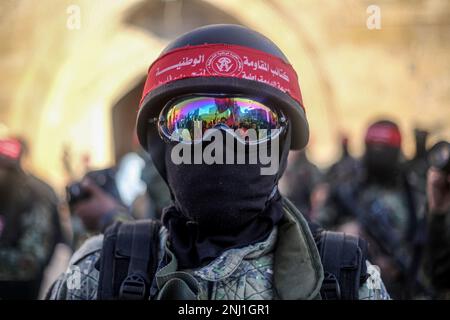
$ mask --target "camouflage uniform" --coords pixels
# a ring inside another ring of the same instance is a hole
[[[207,265],[193,270],[177,271],[177,260],[169,248],[167,230],[163,227],[160,232],[159,266],[155,276],[154,286],[156,299],[212,299],[216,300],[253,299],[317,299],[321,297],[318,293],[323,277],[321,264],[316,273],[308,273],[319,258],[312,236],[309,232],[302,233],[307,222],[303,219],[298,229],[291,227],[295,225],[288,216],[285,223],[273,229],[269,236],[264,241],[241,248],[227,250]],[[67,270],[53,286],[47,297],[51,299],[86,300],[96,299],[99,273],[95,266],[99,258],[102,245],[103,236],[98,236],[87,241],[73,257]],[[368,263],[369,278],[360,289],[359,298],[364,300],[389,299],[389,296],[381,280],[378,270]],[[184,290],[178,290],[178,294],[169,289],[172,281],[178,281],[177,288],[184,285]],[[284,247],[281,253],[276,249]],[[282,284],[276,285],[275,281]]]
[[[400,272],[398,276],[389,280],[391,274],[383,274],[390,292],[397,298],[409,298],[413,295],[419,294],[416,290],[422,290],[414,284],[409,282],[408,277],[417,277],[422,278],[421,274],[413,276],[412,266],[418,245],[416,241],[419,230],[417,224],[423,213],[420,207],[424,204],[414,195],[414,203],[409,202],[405,189],[396,186],[388,187],[376,184],[357,184],[343,183],[335,190],[333,195],[319,211],[318,220],[324,227],[338,229],[346,223],[354,222],[358,225],[362,237],[369,241],[369,257],[377,263],[379,258],[387,257],[393,267]],[[415,210],[411,211],[412,204]],[[407,290],[408,285],[412,286]]]
[[[4,281],[29,280],[34,278],[40,271],[51,253],[54,230],[51,221],[52,220],[51,211],[42,204],[36,204],[30,211],[23,214],[21,226],[22,230],[22,236],[15,246],[0,245],[0,281]]]
[[[13,201],[17,202],[15,206],[24,209],[14,213],[18,215],[17,229],[13,231],[5,220],[2,234],[0,234],[0,285],[4,290],[0,290],[0,297],[5,298],[10,297],[8,292],[17,287],[17,297],[28,298],[35,298],[40,284],[43,270],[47,264],[60,237],[59,220],[57,210],[56,196],[47,184],[32,176],[27,176],[25,186],[16,192],[16,196]],[[26,292],[21,292],[20,285],[30,284]],[[7,289],[11,285],[11,290]]]

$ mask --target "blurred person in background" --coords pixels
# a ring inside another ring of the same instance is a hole
[[[427,188],[428,210],[428,237],[425,252],[425,269],[428,277],[434,289],[435,298],[444,299],[450,299],[450,144],[447,142],[441,142],[432,149],[430,153],[437,153],[436,160],[428,171]]]
[[[308,158],[305,150],[299,152],[290,154],[287,168],[285,173],[280,181],[280,192],[284,195],[297,207],[308,220],[310,220],[311,200],[313,191],[322,178],[322,174],[318,167],[311,162]]]
[[[424,198],[417,192],[422,188],[415,188],[408,179],[401,161],[401,135],[398,127],[394,122],[387,120],[380,120],[369,126],[365,138],[365,153],[361,161],[361,168],[355,170],[353,178],[346,181],[342,181],[330,188],[323,205],[317,209],[316,216],[318,221],[325,226],[329,226],[339,229],[353,230],[369,241],[369,255],[374,263],[380,266],[382,270],[382,276],[389,290],[394,298],[410,298],[423,288],[417,281],[417,275],[420,258],[419,246],[416,242],[420,214],[419,210],[423,205],[419,200]]]
[[[116,181],[116,172],[115,168],[108,168],[104,169],[88,171],[83,178],[79,181],[74,182],[66,187],[67,201],[71,212],[75,217],[80,218],[86,231],[91,235],[103,231],[110,223],[110,219],[117,215],[123,215],[125,219],[131,218],[129,208],[125,205],[123,200],[120,195]]]
[[[134,130],[132,146],[134,151],[124,156],[120,162],[120,166],[118,174],[118,186],[121,194],[129,193],[131,200],[128,205],[132,207],[133,217],[137,219],[150,218],[154,218],[159,219],[162,214],[163,208],[169,205],[171,201],[170,193],[166,183],[161,176],[155,166],[151,158],[140,145],[135,131]],[[127,161],[127,159],[133,159],[133,161]],[[132,192],[129,190],[135,190]]]
[[[343,224],[349,220],[353,220],[353,212],[344,206],[339,205],[339,190],[346,190],[345,192],[351,193],[356,189],[361,177],[362,169],[361,162],[352,156],[348,148],[348,138],[344,136],[341,139],[341,157],[327,170],[322,182],[317,185],[312,194],[312,198],[311,219],[320,221],[322,225],[328,228],[333,229]],[[328,206],[324,207],[324,202],[328,202]],[[320,217],[317,216],[322,212]]]
[[[136,151],[130,152],[122,156],[117,166],[99,170],[88,171],[81,180],[73,182],[66,187],[67,199],[70,210],[73,214],[73,222],[81,221],[82,227],[78,228],[74,248],[77,249],[82,242],[92,235],[102,231],[117,219],[124,220],[154,218],[160,218],[162,209],[170,203],[170,194],[166,184],[157,171],[150,157],[143,152],[141,148],[134,143],[133,147]]]
[[[342,182],[351,180],[355,180],[360,172],[361,168],[360,163],[350,153],[348,144],[349,144],[348,137],[344,136],[341,139],[341,155],[337,162],[335,163],[327,170],[325,180],[338,185]]]
[[[426,189],[427,172],[429,168],[428,154],[426,146],[429,132],[422,129],[416,128],[414,129],[415,147],[415,153],[412,159],[406,161],[405,166],[405,171],[408,176],[408,180],[417,188],[422,188],[419,193],[426,195],[425,187]]]
[[[426,190],[427,182],[427,173],[430,166],[429,161],[429,153],[426,146],[429,134],[427,130],[416,128],[414,129],[415,147],[415,153],[413,157],[404,163],[404,172],[409,183],[414,190],[414,194],[416,198],[417,210],[418,217],[421,226],[425,226],[425,222],[420,221],[426,218],[426,209],[425,205],[427,201],[427,194]]]
[[[159,173],[155,166],[151,157],[146,154],[142,156],[145,161],[145,166],[142,171],[142,179],[146,185],[146,193],[149,199],[150,205],[147,217],[145,218],[152,218],[159,219],[162,215],[163,209],[171,204],[171,199],[170,192],[168,188],[166,183]]]
[[[58,211],[58,201],[55,193],[48,185],[31,174],[24,171],[21,165],[21,159],[25,152],[25,143],[19,139],[12,138],[0,140],[0,299],[36,299],[38,294],[43,276],[43,272],[51,257],[57,243],[62,240]]]
[[[91,158],[89,154],[84,154],[82,160],[85,170],[84,176],[80,179],[76,179],[72,164],[72,159],[69,146],[64,147],[62,161],[67,176],[66,197],[66,203],[70,213],[70,220],[72,239],[72,247],[75,251],[88,238],[94,234],[102,231],[104,227],[97,218],[104,215],[102,203],[106,201],[106,208],[120,208],[122,213],[126,211],[129,218],[133,217],[138,219],[153,216],[152,207],[146,192],[146,185],[142,178],[143,170],[146,164],[142,156],[143,152],[138,145],[137,140],[130,143],[133,151],[124,154],[118,161],[117,165],[108,168],[96,170],[91,169],[87,159]],[[99,199],[101,203],[96,203]]]

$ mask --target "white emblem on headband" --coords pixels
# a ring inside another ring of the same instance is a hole
[[[220,75],[237,76],[242,72],[243,68],[243,64],[242,60],[239,55],[235,54],[234,52],[222,50],[223,51],[217,51],[212,54],[208,59],[206,65],[208,72],[213,75]]]

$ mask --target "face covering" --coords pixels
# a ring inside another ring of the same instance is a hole
[[[226,249],[244,246],[261,241],[267,236],[282,217],[282,210],[277,185],[279,179],[286,166],[290,140],[289,130],[280,143],[279,168],[275,175],[261,175],[261,164],[183,164],[175,165],[171,159],[171,152],[174,146],[168,143],[165,154],[166,177],[173,196],[174,205],[166,210],[163,217],[163,223],[169,230],[172,246],[181,268],[189,268],[202,265],[217,257]],[[225,154],[234,150],[224,148]]]
[[[373,146],[367,145],[364,157],[364,162],[366,167],[367,173],[367,178],[369,181],[385,185],[389,185],[394,184],[398,177],[399,171],[399,161],[400,151],[398,148],[386,146]]]

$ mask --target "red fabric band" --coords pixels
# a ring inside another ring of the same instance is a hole
[[[381,144],[388,145],[394,147],[401,147],[401,135],[399,130],[395,127],[387,125],[376,125],[371,127],[370,127],[366,134],[365,141],[368,144]]]
[[[278,57],[254,49],[241,46],[225,44],[204,44],[206,45],[189,46],[173,50],[160,57],[150,66],[141,101],[142,102],[148,93],[160,86],[180,79],[200,77],[229,77],[234,78],[247,79],[268,84],[288,94],[304,108],[297,75],[291,65],[286,63]]]
[[[20,158],[21,150],[21,146],[20,142],[14,139],[6,139],[4,140],[0,140],[0,156],[10,159],[14,160],[18,160]]]

